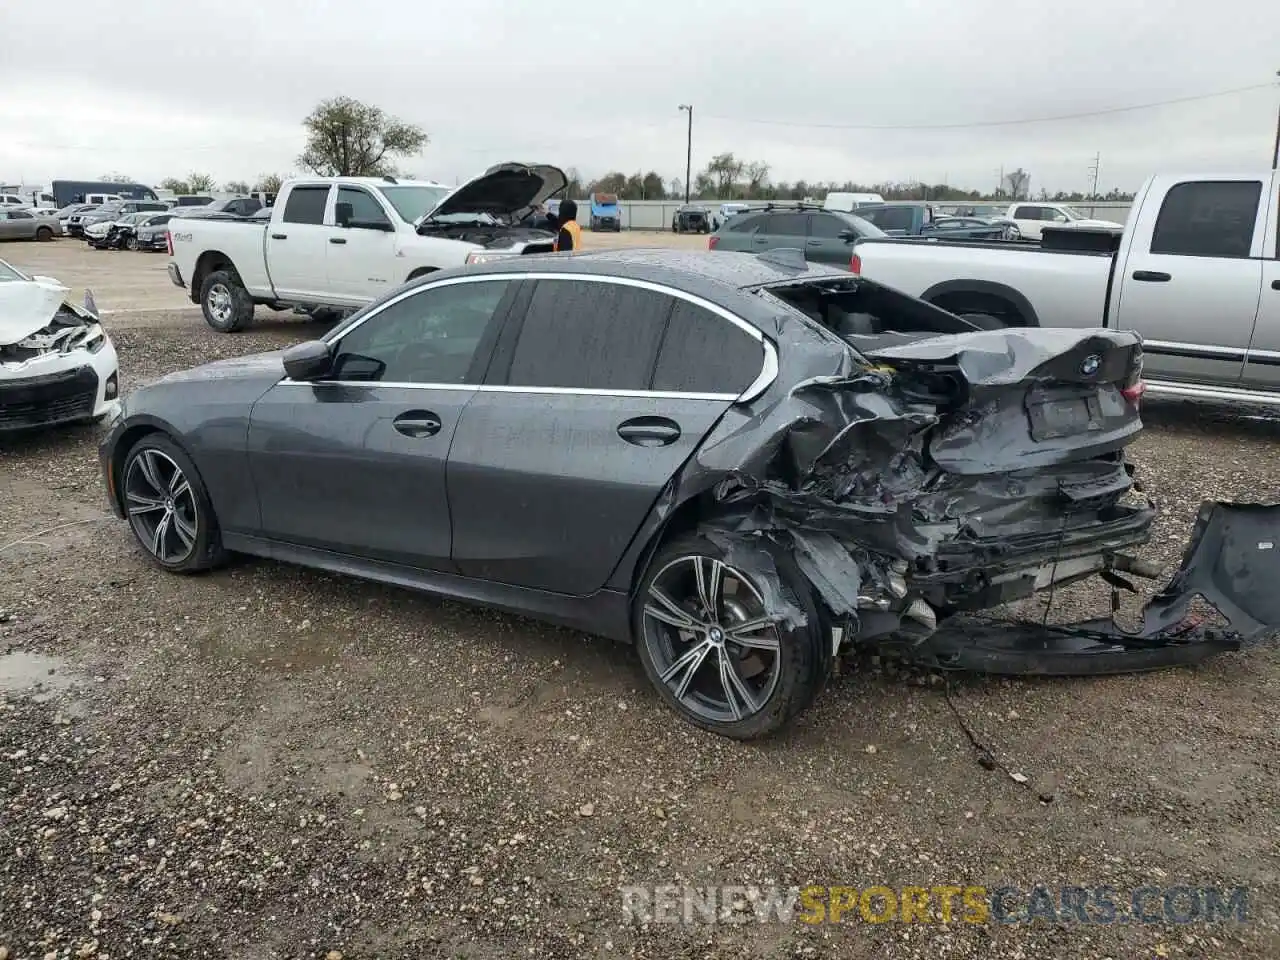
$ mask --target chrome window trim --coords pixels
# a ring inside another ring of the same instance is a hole
[[[712,401],[736,401],[739,395],[674,391],[618,390],[587,388],[531,387],[445,383],[424,383],[377,381],[341,381],[337,380],[297,381],[287,377],[276,384],[286,386],[306,386],[317,387],[326,386],[464,391],[480,393],[501,393],[639,398]]]
[[[755,399],[773,383],[779,371],[776,347],[760,330],[727,309],[694,294],[651,281],[621,277],[559,272],[530,272],[489,273],[445,278],[408,289],[382,304],[348,327],[336,329],[323,338],[325,343],[333,344],[392,306],[408,298],[437,288],[466,283],[549,279],[604,283],[643,289],[680,299],[715,314],[750,336],[762,345],[763,357],[759,376],[740,394],[732,394],[668,391],[609,390],[579,388],[467,385],[399,384],[394,386],[442,389],[461,389],[467,386],[486,392],[502,392],[634,397],[650,396],[677,399],[731,400],[744,403]],[[372,381],[323,381],[329,383],[369,386]],[[282,383],[296,383],[286,378]]]
[[[1211,358],[1216,354],[1225,354],[1243,359],[1249,352],[1247,348],[1243,348],[1205,344],[1198,344],[1174,341],[1165,341],[1149,339],[1143,339],[1141,346],[1150,348],[1154,353],[1162,349],[1169,350],[1175,350],[1190,353],[1203,354]],[[1253,351],[1258,354],[1263,351]]]

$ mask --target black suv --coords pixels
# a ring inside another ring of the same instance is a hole
[[[853,214],[823,209],[819,206],[802,204],[773,204],[761,209],[745,211],[727,220],[709,239],[710,250],[737,252],[760,252],[771,249],[794,248],[803,251],[806,260],[848,268],[852,259],[854,241],[866,237],[885,237],[885,233],[873,224]]]

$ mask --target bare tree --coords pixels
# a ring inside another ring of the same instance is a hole
[[[1031,176],[1020,167],[1006,174],[1004,179],[1010,198],[1015,201],[1027,198],[1027,190]]]

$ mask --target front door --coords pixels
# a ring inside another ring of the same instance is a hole
[[[1256,321],[1243,376],[1243,386],[1280,392],[1280,172],[1272,178],[1262,254],[1262,280]]]
[[[765,350],[758,332],[747,333],[721,314],[673,293],[618,280],[577,276],[538,280],[522,322],[504,332],[485,385],[463,412],[450,455],[448,485],[454,532],[453,556],[461,574],[574,596],[588,595],[602,588],[669,482],[746,387],[761,374]]]
[[[347,226],[336,225],[330,229],[326,254],[328,276],[334,292],[354,303],[368,302],[385,294],[398,283],[392,272],[396,264],[396,239],[391,218],[371,193],[360,187],[339,186],[336,204],[350,204],[351,218]]]
[[[483,374],[495,330],[516,285],[512,280],[461,277],[416,289],[384,305],[351,328],[339,328],[333,336],[335,359],[332,374],[324,380],[304,383],[285,380],[270,390],[253,408],[249,433],[250,465],[259,499],[263,533],[271,539],[326,549],[345,554],[429,569],[450,570],[451,528],[445,482],[447,458],[456,427]]]
[[[1261,181],[1186,181],[1173,185],[1160,201],[1159,215],[1134,217],[1135,226],[1128,257],[1118,266],[1114,283],[1121,293],[1111,326],[1138,331],[1144,338],[1144,369],[1148,379],[1235,385],[1239,381],[1257,315],[1263,268],[1260,256],[1262,241],[1260,203],[1263,187]]]
[[[300,184],[292,188],[287,197],[281,219],[268,222],[266,246],[268,271],[274,288],[282,298],[323,304],[329,288],[326,264],[327,242],[332,229],[324,226],[331,188],[329,184]]]

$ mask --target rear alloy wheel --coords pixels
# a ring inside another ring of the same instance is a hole
[[[768,608],[765,598],[770,592],[754,582],[753,575],[728,563],[717,546],[701,537],[686,537],[674,542],[655,556],[635,601],[634,628],[640,656],[647,675],[665,701],[689,722],[717,734],[746,741],[778,730],[809,705],[821,682],[820,630],[812,600],[793,569],[779,569],[785,593],[805,615],[806,625],[790,627]]]
[[[211,504],[191,460],[167,437],[158,433],[144,436],[127,456],[122,474],[121,495],[125,512],[135,536],[154,562],[169,571],[192,572],[212,567],[224,558]]]
[[[234,332],[242,329],[252,320],[254,307],[252,299],[233,270],[225,269],[212,272],[205,277],[201,287],[200,298],[202,311],[208,324],[218,332]]]

